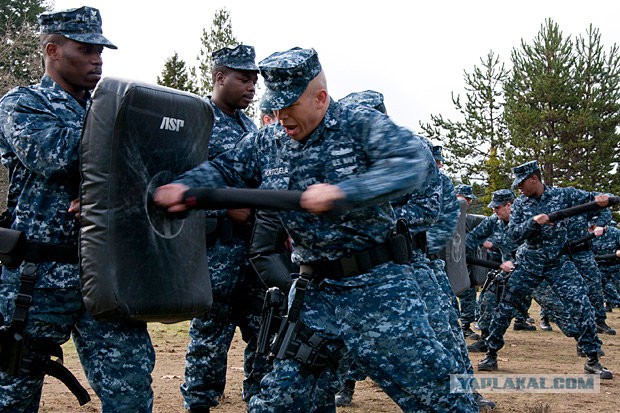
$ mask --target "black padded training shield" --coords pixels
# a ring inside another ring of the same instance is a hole
[[[470,288],[471,285],[466,263],[466,250],[465,246],[467,206],[466,201],[459,199],[460,211],[460,216],[457,225],[456,231],[453,237],[448,243],[443,254],[446,265],[445,269],[454,292],[457,296],[466,290]]]
[[[153,204],[151,199],[155,188],[169,182],[181,173],[207,160],[209,139],[213,124],[213,112],[208,102],[198,96],[164,87],[111,78],[101,79],[93,95],[92,103],[85,120],[80,151],[81,159],[81,210],[80,255],[82,291],[87,310],[97,319],[130,319],[146,321],[176,322],[204,314],[212,303],[210,280],[207,268],[204,211],[193,211],[186,215],[172,216]]]
[[[469,265],[470,282],[472,286],[483,286],[486,279],[489,269],[478,265]],[[486,217],[483,215],[471,214],[467,214],[466,221],[466,232],[468,232],[481,223]],[[488,255],[486,249],[480,246],[476,249],[475,253],[476,257],[482,260],[488,260]]]

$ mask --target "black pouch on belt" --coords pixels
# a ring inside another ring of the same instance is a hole
[[[19,266],[24,259],[25,251],[25,244],[26,240],[24,235],[21,231],[5,228],[0,228],[0,260],[3,265],[10,268],[15,268]]]

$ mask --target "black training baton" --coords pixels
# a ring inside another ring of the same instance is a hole
[[[608,205],[604,207],[599,206],[596,202],[589,202],[584,204],[571,207],[560,210],[547,214],[549,218],[550,222],[556,222],[563,219],[577,215],[592,211],[594,211],[612,206],[620,203],[620,197],[616,196],[610,196],[609,199]]]
[[[247,208],[282,210],[302,210],[300,205],[301,191],[275,190],[238,188],[196,188],[187,190],[184,194],[183,201],[187,208],[192,209],[224,209]]]

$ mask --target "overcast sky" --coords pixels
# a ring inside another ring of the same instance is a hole
[[[419,122],[429,122],[431,114],[440,114],[453,118],[457,117],[451,99],[451,92],[463,93],[463,70],[470,72],[491,49],[508,65],[511,50],[519,46],[522,39],[530,43],[539,31],[546,18],[553,18],[566,36],[584,34],[590,24],[600,29],[606,50],[614,43],[620,44],[620,1],[527,0],[514,1],[498,0],[427,0],[423,1],[403,0],[317,0],[259,1],[237,0],[89,0],[85,1],[55,0],[55,10],[87,5],[99,8],[102,13],[104,34],[120,49],[104,51],[104,76],[113,76],[155,83],[167,60],[175,51],[190,65],[194,65],[200,48],[201,29],[210,27],[215,10],[225,8],[230,12],[234,36],[241,42],[256,47],[257,62],[273,53],[297,46],[316,49],[327,76],[330,94],[337,99],[353,91],[371,89],[383,92],[389,114],[398,123],[419,132]]]

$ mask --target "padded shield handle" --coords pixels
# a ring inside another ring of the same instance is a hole
[[[285,210],[301,210],[300,201],[302,191],[290,191],[257,189],[225,188],[221,189],[209,188],[194,188],[185,192],[183,199],[186,206],[191,209],[223,209],[246,208],[264,209]]]

